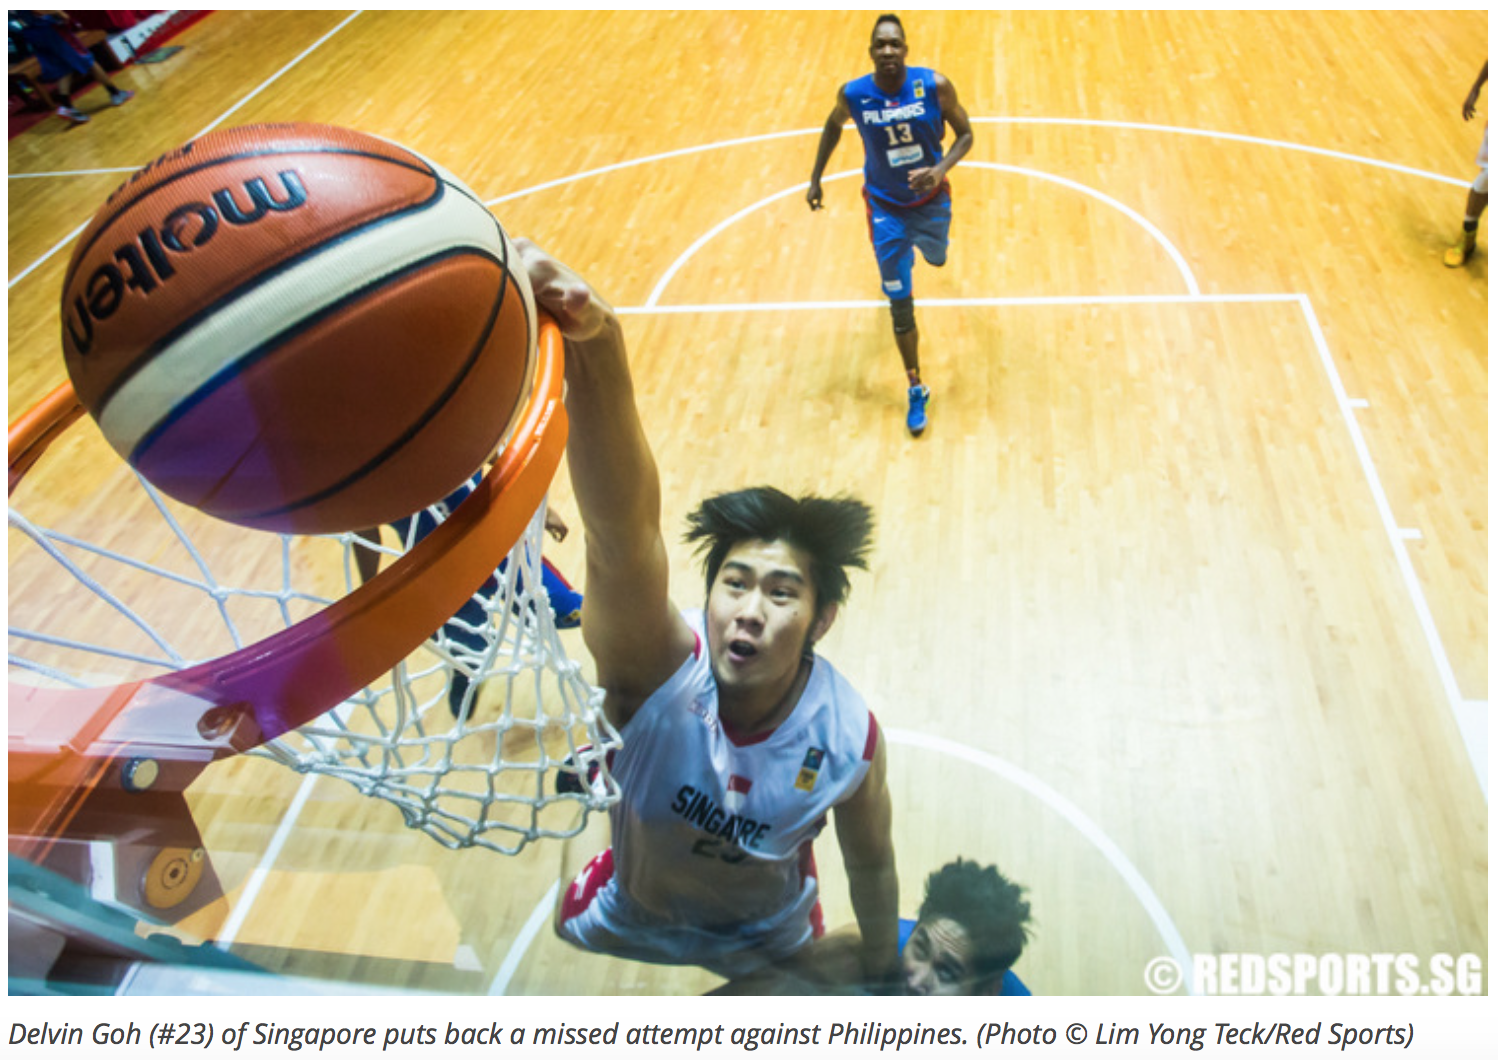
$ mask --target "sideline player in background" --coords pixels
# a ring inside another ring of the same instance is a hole
[[[969,120],[950,81],[932,69],[906,66],[907,47],[903,27],[897,16],[887,13],[876,20],[869,50],[875,71],[841,87],[821,136],[806,198],[813,212],[822,207],[821,177],[842,133],[842,126],[851,116],[863,140],[865,154],[864,187],[871,237],[884,291],[890,302],[894,335],[907,375],[908,397],[907,428],[917,437],[926,429],[929,388],[920,381],[919,334],[915,319],[911,274],[916,246],[929,264],[940,267],[946,260],[951,214],[950,190],[945,175],[971,148],[973,137]],[[948,125],[956,135],[950,150],[943,156],[942,143]]]
[[[1479,172],[1469,191],[1461,234],[1457,243],[1446,250],[1443,261],[1447,267],[1456,268],[1465,264],[1475,249],[1478,223],[1488,204],[1488,129],[1485,123],[1482,142],[1477,157]],[[1474,115],[1481,90],[1487,79],[1489,65],[1485,61],[1464,103],[1462,112],[1464,120],[1470,121]]]
[[[872,512],[859,500],[790,496],[766,487],[709,497],[690,517],[687,537],[706,548],[706,611],[683,614],[670,602],[658,472],[639,417],[622,331],[614,311],[582,279],[524,239],[517,244],[539,306],[554,315],[566,341],[568,464],[587,547],[582,631],[604,693],[603,709],[624,740],[611,765],[623,794],[610,816],[612,845],[586,865],[561,897],[555,926],[560,937],[586,949],[654,963],[699,965],[728,978],[746,975],[798,951],[822,931],[812,844],[831,812],[861,935],[862,967],[873,980],[892,981],[898,969],[898,900],[884,741],[862,697],[812,647],[830,628],[848,588],[847,567],[864,567],[872,533]]]

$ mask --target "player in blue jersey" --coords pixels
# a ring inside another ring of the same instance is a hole
[[[483,631],[489,622],[489,608],[508,563],[507,557],[484,583],[441,628],[448,651],[461,662],[451,668],[447,699],[454,718],[468,717],[477,699],[470,694],[473,677],[468,668],[476,666],[485,655],[489,643]],[[409,550],[435,530],[476,488],[481,476],[477,473],[438,503],[390,524],[404,550]],[[574,590],[558,570],[543,556],[541,574],[556,629],[576,628],[581,622],[582,595]],[[371,580],[379,570],[380,554],[356,542],[354,561],[362,583]],[[545,531],[559,542],[570,532],[560,515],[547,504],[544,519]],[[379,526],[358,531],[354,536],[363,541],[378,543],[382,540]]]
[[[1022,887],[1006,879],[996,868],[959,858],[928,876],[917,922],[906,932],[907,920],[901,923],[902,980],[905,993],[917,995],[983,995],[1006,996],[1027,995],[1031,993],[1012,971],[1029,937],[1030,906]]]
[[[852,994],[887,991],[893,985],[898,993],[916,996],[1028,996],[1032,993],[1012,969],[1029,941],[1031,912],[1024,888],[1003,876],[995,866],[985,866],[959,857],[928,875],[917,920],[900,919],[900,973],[894,984],[871,984],[862,980],[855,956],[859,942],[857,928],[848,927],[829,933],[809,948],[767,970],[713,991],[722,994]]]
[[[917,437],[927,426],[926,406],[931,392],[920,378],[918,329],[915,320],[911,273],[917,246],[928,263],[937,267],[945,264],[951,215],[950,190],[945,175],[971,148],[973,137],[968,117],[951,82],[933,69],[906,66],[907,45],[901,21],[888,13],[876,21],[869,50],[875,71],[841,87],[823,130],[806,198],[813,212],[822,206],[821,177],[848,120],[852,119],[863,140],[865,152],[864,189],[871,237],[885,295],[890,299],[894,335],[907,374],[908,402],[907,427]],[[949,125],[957,137],[944,155],[941,142]]]

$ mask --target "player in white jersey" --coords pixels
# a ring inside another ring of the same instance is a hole
[[[690,518],[688,537],[706,550],[707,608],[689,618],[670,602],[658,473],[638,416],[622,331],[612,308],[577,275],[523,239],[518,245],[539,305],[556,318],[566,340],[568,463],[587,546],[583,637],[596,663],[606,714],[625,739],[613,765],[624,795],[611,816],[613,846],[585,868],[561,899],[556,926],[562,937],[584,948],[650,962],[698,964],[729,977],[751,973],[809,943],[820,927],[811,843],[830,811],[847,873],[867,974],[877,981],[898,975],[898,900],[883,740],[861,697],[812,648],[831,626],[848,589],[847,566],[864,567],[873,524],[868,506],[852,499],[792,498],[774,489],[744,490],[708,499]]]

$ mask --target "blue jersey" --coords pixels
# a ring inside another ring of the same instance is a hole
[[[944,126],[934,70],[907,66],[905,80],[899,92],[890,96],[879,89],[872,73],[848,83],[843,89],[844,99],[863,140],[865,152],[865,187],[868,195],[884,204],[906,208],[931,199],[936,193],[917,194],[908,185],[908,174],[913,169],[933,166],[941,160]]]

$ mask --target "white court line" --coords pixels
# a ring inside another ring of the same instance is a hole
[[[1191,953],[1162,903],[1143,876],[1124,853],[1091,818],[1067,798],[1032,774],[998,757],[947,739],[909,730],[886,728],[883,734],[893,743],[924,748],[968,762],[999,776],[1039,799],[1074,827],[1101,853],[1124,880],[1154,924],[1171,956],[1180,967],[1187,994],[1196,994]]]
[[[811,132],[820,133],[821,129],[813,130],[800,129],[781,132],[755,135],[673,150],[599,167],[569,176],[552,180],[484,201],[485,207],[491,207],[544,190],[638,166],[679,157],[683,157],[715,150],[781,139],[801,137]]]
[[[90,875],[88,890],[91,898],[100,903],[114,905],[120,903],[115,870],[116,845],[112,842],[105,840],[91,840],[86,843]]]
[[[49,178],[69,178],[82,176],[103,175],[118,173],[130,174],[136,171],[140,167],[125,166],[83,170],[9,174],[9,179],[14,180]]]
[[[282,817],[272,838],[247,881],[239,899],[213,943],[218,949],[227,950],[232,946],[258,897],[261,890],[291,834],[298,818],[310,797],[311,791],[317,779],[317,774],[308,774],[303,780],[286,812]]]
[[[962,163],[967,167],[1016,174],[1050,182],[1090,196],[1122,213],[1144,229],[1165,251],[1175,264],[1190,294],[1199,296],[1200,288],[1183,255],[1153,223],[1130,207],[1087,185],[1038,170],[996,163],[972,161]],[[771,195],[740,210],[711,228],[694,242],[669,266],[644,303],[647,310],[657,306],[668,285],[678,272],[700,249],[723,231],[766,206],[781,199],[803,193],[807,185],[799,183]],[[862,175],[862,169],[841,172],[821,178],[823,183]]]
[[[356,10],[304,50],[208,125],[196,135],[200,137],[213,130],[310,55],[343,29],[363,12]]]
[[[1311,154],[1378,168],[1467,188],[1471,179],[1454,178],[1382,160],[1292,142],[1234,133],[1146,123],[1068,118],[1022,117],[969,117],[972,124],[1040,124],[1123,129],[1227,140]],[[697,145],[611,164],[523,188],[485,201],[485,205],[490,207],[544,190],[642,165],[701,153],[781,139],[820,135],[823,128],[817,127],[743,137]],[[969,158],[960,163],[963,167],[972,163]],[[844,126],[845,131],[854,128],[851,123]]]
[[[1112,128],[1137,131],[1161,132],[1170,134],[1226,140],[1311,154],[1375,167],[1406,175],[1429,179],[1462,187],[1470,187],[1471,179],[1453,178],[1411,167],[1347,153],[1285,141],[1242,134],[1147,123],[1102,120],[1034,117],[979,117],[970,119],[971,124],[1034,124]]]
[[[90,223],[91,219],[81,224],[25,269],[9,281],[8,290],[12,288],[62,249],[72,243]]]
[[[1312,154],[1374,167],[1463,187],[1470,185],[1470,180],[1453,178],[1381,160],[1284,141],[1209,130],[1141,123],[1062,118],[977,117],[969,120],[981,124],[1043,124],[1130,129],[1228,140]],[[634,167],[674,158],[775,140],[821,134],[821,128],[808,128],[742,137],[663,152],[600,167],[530,186],[483,201],[488,208],[544,190]],[[81,233],[81,226],[10,281],[7,287],[12,287]],[[217,121],[222,121],[265,87],[263,84]],[[325,41],[325,36],[294,60],[293,65]],[[327,35],[335,33],[361,12],[357,11]],[[292,63],[270,79],[279,78]],[[975,164],[971,159],[963,165]]]
[[[1200,293],[1200,288],[1184,257],[1156,226],[1141,214],[1119,201],[1087,185],[1042,171],[1016,166],[965,159],[961,164],[965,167],[979,168],[1019,174],[1051,182],[1088,195],[1121,212],[1143,228],[1160,244],[1175,263],[1190,293],[1195,295]]]
[[[200,137],[215,128],[298,64],[346,26],[362,12],[357,10],[316,41],[202,130],[194,138]],[[8,282],[9,290],[66,246],[70,245],[88,225],[89,221],[85,221],[25,269]]]
[[[1344,386],[1309,298],[1300,294],[1297,299],[1307,323],[1323,367],[1327,374],[1387,537],[1446,696],[1462,736],[1485,800],[1488,796],[1487,735],[1486,711],[1474,712],[1463,697],[1406,546],[1407,533],[1398,526]]]
[[[560,880],[554,882],[534,909],[509,949],[488,991],[488,996],[504,996],[516,971],[533,941],[550,919],[555,905],[560,885]]]
[[[780,199],[805,191],[807,184],[801,183],[785,189],[744,208],[711,228],[690,245],[688,249],[669,266],[646,300],[645,310],[654,309],[666,287],[675,275],[698,250],[722,231],[765,206]],[[849,170],[822,177],[824,183],[830,182],[861,174],[862,170]]]
[[[1176,295],[1030,296],[967,298],[916,298],[917,307],[949,308],[980,307],[1157,305],[1200,305],[1226,303],[1258,304],[1298,302],[1302,296],[1290,294],[1182,294]],[[661,305],[623,306],[614,308],[617,315],[625,316],[886,309],[889,301],[882,299],[854,299],[849,300]]]

